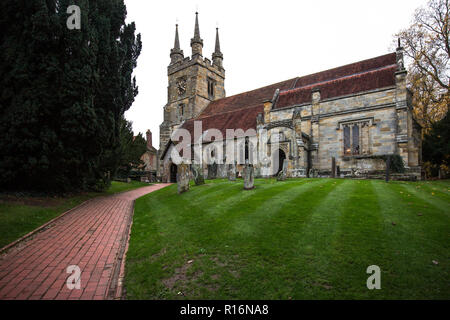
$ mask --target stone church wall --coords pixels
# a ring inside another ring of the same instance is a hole
[[[420,162],[418,158],[420,146],[420,128],[414,125],[411,111],[409,107],[404,109],[405,116],[399,119],[396,98],[396,88],[392,87],[356,95],[320,101],[314,107],[310,104],[300,106],[302,119],[301,130],[309,136],[311,144],[311,159],[312,169],[316,169],[319,175],[329,175],[331,172],[332,158],[336,158],[336,164],[344,174],[356,171],[367,173],[373,173],[385,170],[384,161],[371,157],[398,153],[402,154],[406,166],[418,166]],[[343,124],[368,123],[361,128],[361,143],[367,150],[361,150],[361,154],[350,156],[344,155]],[[270,115],[265,118],[273,122],[289,121],[292,117],[294,107],[271,110]],[[403,126],[409,130],[407,134],[410,143],[398,143],[398,128],[402,126],[402,122],[410,121]],[[290,158],[288,171],[293,172],[294,168],[294,161]],[[311,112],[314,111],[319,117],[314,121]]]

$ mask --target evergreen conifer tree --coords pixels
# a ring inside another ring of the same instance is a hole
[[[64,191],[78,189],[101,189],[108,185],[107,172],[113,172],[118,166],[117,156],[120,145],[119,132],[124,112],[130,108],[137,93],[136,80],[131,76],[141,50],[140,35],[135,35],[135,24],[125,24],[126,8],[123,0],[78,0],[75,4],[81,7],[81,30],[69,30],[66,25],[68,17],[67,8],[74,3],[68,0],[3,0],[0,5],[0,26],[3,31],[0,36],[0,138],[0,189],[22,189],[52,191]]]

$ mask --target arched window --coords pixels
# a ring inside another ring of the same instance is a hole
[[[249,137],[246,137],[244,142],[240,145],[242,145],[241,151],[242,150],[241,156],[240,159],[242,164],[246,164],[247,159],[250,164],[254,164],[254,152],[256,151],[253,144],[250,140]]]
[[[178,111],[180,119],[181,120],[185,118],[186,109],[185,104],[179,104],[179,113]]]
[[[350,127],[348,126],[344,126],[344,154],[347,155],[351,155],[351,151],[350,136]]]
[[[246,139],[245,144],[245,163],[248,159],[249,161],[249,143],[248,139]]]
[[[359,125],[354,125],[352,129],[352,151],[353,155],[359,155],[360,151],[359,139],[360,139]]]

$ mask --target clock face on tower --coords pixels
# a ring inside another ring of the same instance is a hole
[[[177,80],[176,84],[178,95],[183,95],[186,91],[186,80],[185,78],[181,78]]]

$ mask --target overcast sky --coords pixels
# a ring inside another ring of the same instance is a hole
[[[219,26],[221,50],[224,55],[224,67],[226,71],[225,89],[228,96],[236,94],[295,77],[309,74],[389,53],[393,47],[393,35],[410,24],[415,8],[426,4],[426,0],[298,0],[294,1],[282,0],[271,1],[235,0],[173,0],[167,1],[125,0],[128,12],[127,21],[135,21],[138,32],[142,34],[143,48],[135,73],[139,87],[139,93],[132,107],[126,113],[126,119],[133,121],[133,129],[136,134],[150,129],[153,133],[153,145],[159,148],[159,126],[163,119],[163,107],[167,102],[167,67],[170,61],[170,50],[174,45],[175,23],[179,23],[180,44],[185,56],[191,56],[190,40],[194,33],[195,13],[198,8],[199,15],[200,33],[204,41],[203,56],[211,59],[215,41],[215,27]]]

